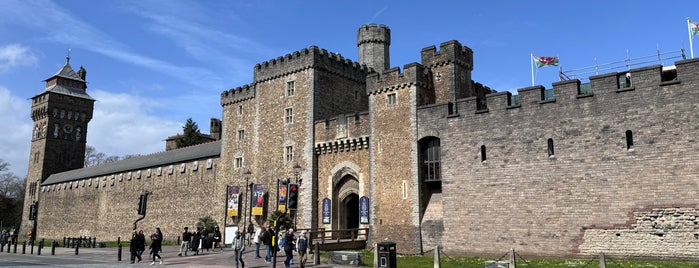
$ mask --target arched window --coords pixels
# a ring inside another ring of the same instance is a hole
[[[628,150],[632,149],[633,145],[633,134],[631,130],[627,130],[626,133],[626,140],[627,150]]]
[[[484,162],[487,160],[486,151],[486,146],[484,145],[482,145],[480,149],[481,149],[481,161]]]
[[[420,143],[420,169],[421,179],[424,181],[441,181],[441,162],[440,141],[438,138],[432,137],[424,139]]]
[[[552,137],[547,140],[547,142],[548,148],[547,146],[548,155],[549,157],[553,157],[555,156],[554,149],[554,145]]]

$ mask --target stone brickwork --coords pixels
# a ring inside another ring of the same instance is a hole
[[[631,87],[621,89],[616,80],[625,73],[591,76],[592,94],[579,94],[580,82],[576,80],[560,82],[553,85],[555,100],[542,100],[544,88],[539,86],[519,90],[521,105],[508,107],[509,92],[488,95],[488,112],[477,111],[475,97],[458,101],[459,116],[448,116],[446,104],[422,107],[418,111],[420,137],[435,136],[441,139],[442,156],[444,221],[445,235],[440,240],[446,251],[455,254],[493,254],[514,248],[523,254],[550,255],[564,255],[587,254],[599,249],[597,241],[590,245],[579,234],[586,228],[585,237],[599,237],[591,226],[625,226],[629,213],[640,207],[696,207],[699,152],[695,137],[699,135],[698,120],[694,112],[699,94],[699,80],[696,75],[699,60],[685,60],[676,63],[677,79],[662,82],[660,65],[630,70]],[[694,236],[686,236],[684,241],[667,239],[660,244],[656,236],[649,235],[636,244],[624,244],[628,253],[646,252],[650,256],[678,256],[684,254],[676,251],[655,255],[642,248],[660,246],[664,243],[677,243],[668,248],[678,248],[694,240]],[[554,155],[547,154],[548,139],[553,141]],[[480,147],[486,145],[487,159],[482,161]],[[627,140],[627,131],[633,138],[633,146]]]
[[[130,239],[130,234],[133,229],[133,222],[140,217],[137,212],[139,196],[145,189],[153,193],[149,197],[146,217],[138,223],[138,228],[149,234],[154,232],[156,227],[160,227],[166,239],[170,241],[176,241],[184,226],[194,227],[199,218],[211,216],[223,227],[224,219],[220,212],[225,204],[225,178],[220,175],[220,165],[217,157],[210,159],[212,164],[209,169],[206,159],[201,159],[110,174],[63,183],[47,185],[40,187],[41,200],[38,213],[39,217],[37,229],[41,238],[60,240],[64,237],[86,236],[95,237],[102,241],[116,241],[117,237],[121,237],[122,241]],[[196,161],[197,169],[193,170]]]
[[[591,227],[583,229],[582,243],[579,248],[581,254],[592,255],[602,252],[608,255],[640,257],[649,256],[654,256],[666,258],[695,258],[699,252],[699,212],[694,208],[669,207],[671,208],[660,208],[634,212],[629,223],[623,226],[603,227]]]

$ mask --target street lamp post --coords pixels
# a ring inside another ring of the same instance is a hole
[[[246,204],[247,202],[248,191],[248,187],[247,187],[252,173],[250,172],[252,171],[248,170],[243,174],[246,182],[245,185],[246,185],[246,189],[244,201],[243,214],[244,220],[243,231],[245,231],[245,229],[244,229],[247,225],[247,206],[250,204]]]
[[[297,163],[296,162],[293,168],[294,170],[295,181],[298,185],[300,187],[302,180],[299,179],[300,177],[301,166]],[[294,229],[297,229],[297,211],[295,210],[293,211],[294,225]]]

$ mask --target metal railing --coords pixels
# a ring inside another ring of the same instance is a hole
[[[588,77],[591,75],[596,75],[602,72],[621,69],[628,70],[635,66],[641,65],[645,65],[653,63],[663,64],[663,61],[678,59],[687,59],[683,48],[679,50],[664,52],[664,53],[659,50],[654,54],[632,58],[627,50],[627,58],[620,61],[599,64],[595,58],[594,65],[577,69],[565,70],[559,69],[559,77],[561,81],[575,79],[583,79]]]

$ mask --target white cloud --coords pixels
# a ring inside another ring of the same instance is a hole
[[[34,66],[37,62],[37,57],[26,47],[22,46],[18,44],[9,44],[11,45],[0,46],[0,72],[6,71],[15,67],[24,66]]]
[[[0,158],[10,164],[10,171],[16,175],[22,177],[26,176],[29,156],[31,133],[33,123],[29,115],[31,105],[30,101],[26,100],[14,95],[6,88],[0,86],[0,121],[3,125],[3,137],[0,141]]]
[[[100,90],[90,92],[92,97],[96,99],[93,117],[88,126],[88,144],[94,147],[100,152],[110,155],[122,156],[132,154],[147,154],[166,150],[164,139],[181,131],[182,123],[156,116],[154,110],[161,106],[161,101],[122,93],[116,94]]]

